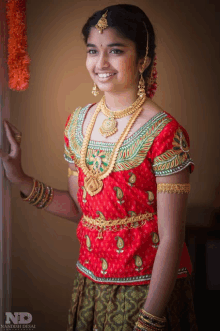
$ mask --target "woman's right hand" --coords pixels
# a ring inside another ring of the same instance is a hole
[[[4,123],[4,127],[6,131],[6,135],[11,147],[10,153],[8,154],[4,152],[0,149],[0,157],[2,160],[6,175],[6,176],[10,182],[16,184],[20,184],[26,176],[22,168],[21,163],[21,150],[20,145],[21,144],[16,141],[15,136],[16,134],[20,134],[21,136],[21,132],[13,125],[9,122],[5,120],[2,122]]]

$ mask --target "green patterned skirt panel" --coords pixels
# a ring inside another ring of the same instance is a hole
[[[148,295],[149,285],[128,286],[118,285],[109,285],[97,284],[78,272],[74,281],[71,299],[70,308],[68,312],[68,322],[67,331],[133,331],[134,325],[138,318],[139,311],[143,306]],[[175,286],[166,309],[167,327],[167,331],[198,331],[194,309],[192,290],[189,273],[188,277],[177,279]]]

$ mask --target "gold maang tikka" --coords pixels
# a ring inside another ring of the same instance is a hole
[[[99,20],[97,24],[94,26],[100,31],[98,32],[102,34],[104,29],[106,29],[108,26],[106,16],[107,18],[107,15],[108,9],[102,16]]]

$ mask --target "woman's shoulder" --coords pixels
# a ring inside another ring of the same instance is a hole
[[[151,100],[145,104],[143,108],[144,110],[143,115],[146,120],[150,120],[148,119],[155,116],[158,114],[162,114],[164,118],[169,119],[169,127],[180,127],[185,130],[185,129],[177,119],[166,110],[165,110],[158,105],[158,104]]]
[[[74,108],[70,114],[69,112],[67,119],[66,118],[65,128],[72,122],[81,115],[85,111],[90,107],[94,105],[94,104],[91,103],[83,106],[79,106]]]

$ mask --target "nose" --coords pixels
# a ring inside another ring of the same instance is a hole
[[[100,70],[104,68],[108,68],[109,66],[108,58],[105,53],[106,52],[100,52],[99,57],[98,55],[96,66],[98,70]]]

